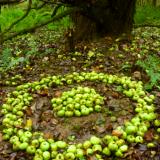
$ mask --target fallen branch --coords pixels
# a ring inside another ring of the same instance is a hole
[[[4,5],[15,4],[25,2],[21,0],[0,0],[0,5]]]
[[[3,37],[2,42],[2,43],[8,40],[12,40],[11,39],[20,35],[21,35],[35,31],[35,30],[48,24],[61,19],[73,13],[78,11],[78,9],[76,8],[71,8],[73,9],[69,9],[60,14],[53,17],[52,19],[48,20],[36,25],[29,28],[24,29],[15,33],[11,34],[10,35],[5,37],[5,36]]]
[[[134,24],[134,28],[147,27],[155,27],[160,28],[160,25],[152,24]]]
[[[56,14],[58,10],[62,5],[60,3],[59,5],[55,6],[52,12],[51,17],[54,17]]]
[[[23,16],[18,19],[9,26],[5,31],[1,33],[2,38],[4,34],[8,32],[17,24],[25,18],[27,17],[31,9],[32,1],[33,0],[29,0],[28,4],[27,9]]]
[[[43,2],[42,4],[36,7],[32,7],[31,9],[33,9],[38,10],[42,8],[47,4]]]

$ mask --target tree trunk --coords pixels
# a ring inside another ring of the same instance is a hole
[[[109,35],[113,36],[117,35],[117,36],[123,33],[130,33],[132,28],[133,23],[133,19],[135,8],[136,0],[84,0],[76,0],[74,4],[76,6],[82,8],[82,10],[81,11],[77,13],[72,15],[72,19],[75,25],[75,30],[74,37],[75,41],[79,41],[93,38],[96,36],[104,36]]]
[[[157,4],[157,0],[153,0],[152,3],[155,8]]]
[[[1,54],[2,41],[1,32],[2,34],[1,22],[0,25],[0,52]],[[2,6],[0,4],[0,16],[1,14]]]

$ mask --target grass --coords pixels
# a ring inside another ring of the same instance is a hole
[[[141,60],[138,60],[136,63],[136,65],[140,66],[146,73],[149,76],[150,80],[145,86],[146,91],[147,90],[151,90],[153,86],[154,87],[155,86],[160,89],[160,83],[159,85],[160,75],[160,58],[158,56],[150,54],[151,55],[148,55],[145,59]]]
[[[137,6],[136,9],[136,13],[134,18],[135,22],[135,24],[160,24],[160,6],[158,7],[154,7],[150,5],[147,5],[143,6]]]
[[[25,28],[28,28],[38,23],[40,23],[45,20],[50,19],[52,11],[52,8],[46,7],[48,8],[43,8],[37,11],[36,10],[32,10],[26,18],[12,28],[13,33],[14,32],[19,31]],[[11,25],[12,23],[23,15],[25,11],[23,10],[26,8],[26,4],[24,4],[20,6],[11,6],[7,8],[2,7],[2,9],[0,17],[0,24],[2,31],[3,31]],[[48,25],[48,29],[51,29],[58,30],[58,29],[63,27],[64,28],[68,27],[70,25],[70,21],[68,17],[64,18],[61,21],[54,23]],[[58,12],[59,13],[63,11],[64,9],[65,8],[60,8]]]

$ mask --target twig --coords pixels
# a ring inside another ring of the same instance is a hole
[[[150,24],[134,24],[134,28],[145,27],[155,27],[160,28],[160,25]]]

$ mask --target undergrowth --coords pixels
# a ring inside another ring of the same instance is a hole
[[[158,56],[154,55],[148,55],[145,59],[141,60],[138,60],[136,63],[136,65],[140,66],[147,74],[149,76],[150,80],[147,84],[146,82],[145,89],[147,90],[151,90],[155,85],[159,90],[160,88],[160,82],[159,84],[160,76],[160,58]]]
[[[7,48],[3,50],[1,55],[0,58],[0,72],[4,72],[10,70],[8,69],[12,69],[17,66],[21,63],[27,62],[28,60],[27,58],[21,57],[17,57],[13,56],[12,51],[11,49]]]
[[[51,19],[52,9],[51,7],[47,7],[39,10],[31,10],[28,16],[17,24],[12,28],[12,31],[15,32],[22,30],[25,28],[28,28],[35,25],[36,24],[40,23],[47,20],[47,19]],[[25,14],[26,5],[25,5],[18,7],[16,6],[2,7],[0,17],[0,25],[3,32],[6,28],[7,28],[16,20],[23,16],[24,12]],[[57,30],[68,27],[70,24],[71,23],[69,17],[67,17],[55,23],[52,23],[47,25],[48,29]],[[66,9],[63,7],[61,7],[58,11],[57,13],[60,13],[64,11]]]
[[[136,13],[134,19],[135,20],[135,24],[160,24],[160,5],[159,7],[155,7],[150,5],[147,5],[143,6],[137,6],[136,9]]]

